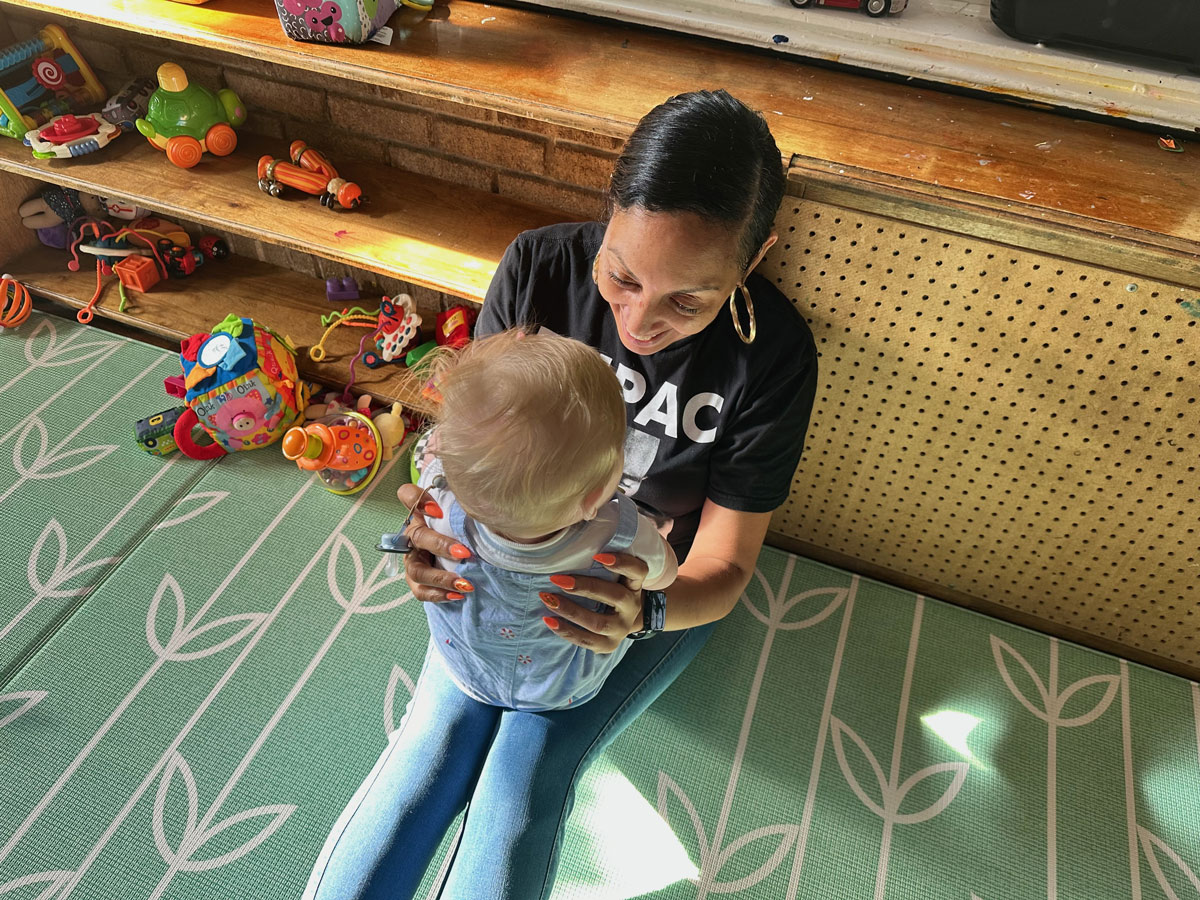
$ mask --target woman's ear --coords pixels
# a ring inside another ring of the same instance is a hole
[[[754,270],[764,257],[770,248],[775,244],[778,239],[778,233],[772,232],[764,242],[748,266],[743,277],[747,276]]]

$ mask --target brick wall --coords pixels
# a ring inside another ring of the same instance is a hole
[[[622,143],[620,139],[397,90],[309,73],[239,56],[69,20],[61,21],[110,92],[138,74],[152,78],[159,64],[171,60],[183,65],[191,79],[213,88],[228,87],[238,93],[250,111],[244,131],[280,141],[281,148],[299,138],[329,153],[336,163],[343,154],[561,211],[567,217],[583,220],[602,216],[608,177]],[[432,291],[235,236],[231,239],[235,252],[312,275],[349,274],[387,294],[406,289],[422,308],[441,308],[459,301]],[[18,39],[23,39],[54,18],[15,11],[8,19]]]

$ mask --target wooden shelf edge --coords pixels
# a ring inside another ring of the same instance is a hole
[[[815,200],[883,216],[899,222],[910,222],[977,237],[1016,249],[1031,250],[1170,283],[1188,290],[1200,290],[1200,250],[1187,242],[1171,240],[1142,230],[1114,226],[1108,234],[1100,235],[1071,215],[1033,218],[1002,206],[987,205],[981,196],[976,202],[913,190],[885,182],[862,180],[802,169],[789,169],[789,196]]]
[[[336,160],[340,170],[357,179],[372,202],[357,210],[337,212],[323,209],[315,198],[290,190],[284,200],[269,197],[257,189],[256,162],[261,153],[286,154],[286,147],[251,136],[244,138],[233,155],[219,159],[206,156],[195,170],[178,170],[161,154],[135,135],[116,142],[91,160],[37,160],[15,141],[0,139],[0,170],[96,194],[124,197],[166,216],[178,216],[222,232],[241,235],[481,303],[505,248],[520,231],[568,219],[562,213],[397,169],[378,172],[378,167],[349,157]]]
[[[296,348],[298,368],[304,377],[331,389],[344,387],[350,379],[349,362],[356,353],[365,328],[337,327],[325,341],[326,361],[312,362],[307,350],[319,340],[324,329],[319,317],[338,307],[323,302],[323,282],[253,260],[232,257],[227,260],[208,263],[190,278],[161,282],[148,294],[129,293],[130,302],[125,312],[118,311],[116,278],[106,278],[101,300],[93,309],[95,315],[174,343],[196,333],[206,332],[229,313],[248,316],[287,337]],[[40,248],[4,260],[2,268],[26,285],[35,296],[48,298],[77,310],[87,306],[95,285],[95,269],[71,273],[64,268],[68,257],[61,251]],[[356,364],[354,389],[427,415],[431,406],[416,391],[405,388],[405,368],[392,365],[373,370]]]

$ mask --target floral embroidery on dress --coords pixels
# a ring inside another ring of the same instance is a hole
[[[518,655],[518,661],[522,664],[528,664],[532,662],[532,660],[530,656],[522,654]]]
[[[506,639],[510,639],[514,638],[515,634],[512,628],[504,627],[499,630],[499,634]]]

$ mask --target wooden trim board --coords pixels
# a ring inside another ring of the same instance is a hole
[[[1200,248],[1200,210],[1187,199],[1200,194],[1200,153],[1170,154],[1157,148],[1154,135],[1112,125],[1074,121],[1060,116],[804,64],[793,58],[625,25],[579,21],[565,16],[457,0],[424,19],[401,13],[393,46],[338,47],[289,41],[260,0],[225,0],[200,6],[144,0],[2,0],[13,8],[63,15],[129,31],[180,40],[338,78],[389,87],[617,137],[627,135],[640,116],[667,97],[688,89],[725,87],[765,114],[783,153],[798,169],[887,180],[916,196],[1002,208],[1039,226],[1064,225],[1102,237],[1128,231],[1150,248],[1160,239]]]

